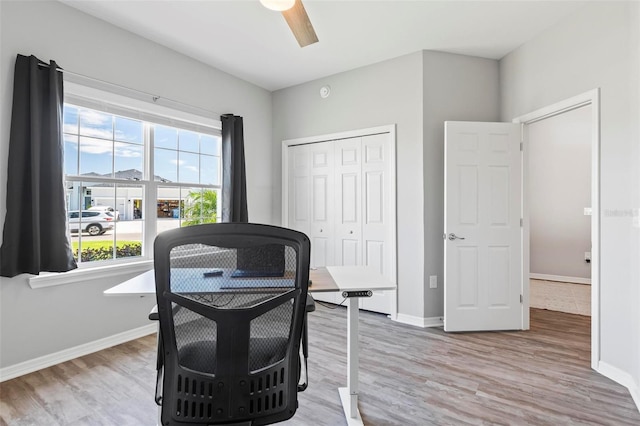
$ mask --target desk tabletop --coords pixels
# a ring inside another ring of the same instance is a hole
[[[336,266],[309,270],[312,283],[309,289],[309,293],[360,290],[391,290],[397,287],[372,268],[363,266]],[[155,281],[154,270],[152,269],[104,291],[104,294],[110,296],[155,295]]]

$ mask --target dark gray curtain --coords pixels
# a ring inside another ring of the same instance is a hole
[[[243,121],[242,117],[231,114],[226,114],[221,116],[222,126],[222,160],[223,170],[222,193],[222,222],[248,222],[247,198],[245,164],[243,129]]]
[[[10,277],[23,273],[38,274],[42,271],[62,272],[77,268],[66,232],[66,222],[65,191],[63,177],[63,138],[62,133],[63,81],[62,74],[53,60],[50,64],[43,63],[35,57],[18,55],[15,67],[13,101],[9,148],[6,211],[0,257],[0,275]]]

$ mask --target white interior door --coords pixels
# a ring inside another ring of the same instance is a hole
[[[311,267],[315,268],[335,265],[334,222],[334,194],[335,190],[334,179],[334,141],[328,141],[307,145],[310,155],[310,197],[311,219],[309,236],[311,241]],[[333,292],[327,293],[314,293],[314,299],[337,304],[338,294]]]
[[[445,296],[444,323],[445,331],[504,330],[522,329],[522,230],[521,226],[522,210],[522,176],[521,125],[508,123],[445,122],[445,219],[444,224],[445,273],[444,278]]]
[[[391,145],[388,133],[362,137],[361,149],[362,153],[362,228],[363,264],[374,267],[384,276],[393,280],[392,267],[390,263],[391,255],[391,239],[389,235],[389,229],[393,226],[391,219],[390,184],[390,163]],[[389,292],[385,291],[374,291],[372,297],[360,299],[360,307],[367,310],[389,314],[391,306]]]
[[[371,265],[392,282],[396,282],[395,129],[391,126],[287,141],[283,141],[283,162],[286,166],[283,175],[283,224],[307,234],[311,241],[311,267],[343,265]],[[368,310],[396,316],[396,291],[376,291],[372,297],[360,299],[360,308]],[[313,298],[332,303],[340,303],[344,300],[339,293],[315,293]]]
[[[336,238],[336,266],[354,266],[362,264],[362,245],[361,194],[361,137],[335,141],[336,173],[336,210],[335,232]]]
[[[333,201],[334,184],[333,165],[333,141],[309,145],[311,173],[310,191],[311,197],[311,223],[309,235],[312,247],[311,267],[320,267],[334,264],[333,223],[334,210]]]
[[[288,162],[289,178],[290,184],[288,188],[288,196],[289,202],[288,207],[288,226],[293,229],[303,233],[308,234],[310,229],[309,198],[310,161],[309,152],[309,147],[305,145],[289,147],[290,151],[288,158]]]
[[[296,145],[288,148],[288,218],[287,226],[308,235],[312,245],[310,264],[311,268],[322,267],[334,264],[333,224],[331,223],[333,212],[333,142],[323,142],[325,143]],[[316,293],[313,297],[324,302],[336,303],[336,293]]]

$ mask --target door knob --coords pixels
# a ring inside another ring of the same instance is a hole
[[[353,234],[353,231],[348,232],[351,234]]]
[[[462,237],[459,237],[454,234],[455,233],[451,233],[448,235],[448,239],[452,241],[458,239],[464,240],[466,238]]]

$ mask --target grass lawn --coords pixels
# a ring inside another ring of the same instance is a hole
[[[83,250],[90,249],[97,249],[104,248],[113,247],[113,241],[109,240],[100,240],[96,241],[83,241],[82,246]],[[116,242],[118,249],[126,245],[137,244],[141,244],[141,241],[118,241]],[[72,247],[73,251],[78,251],[78,241],[72,241]]]

